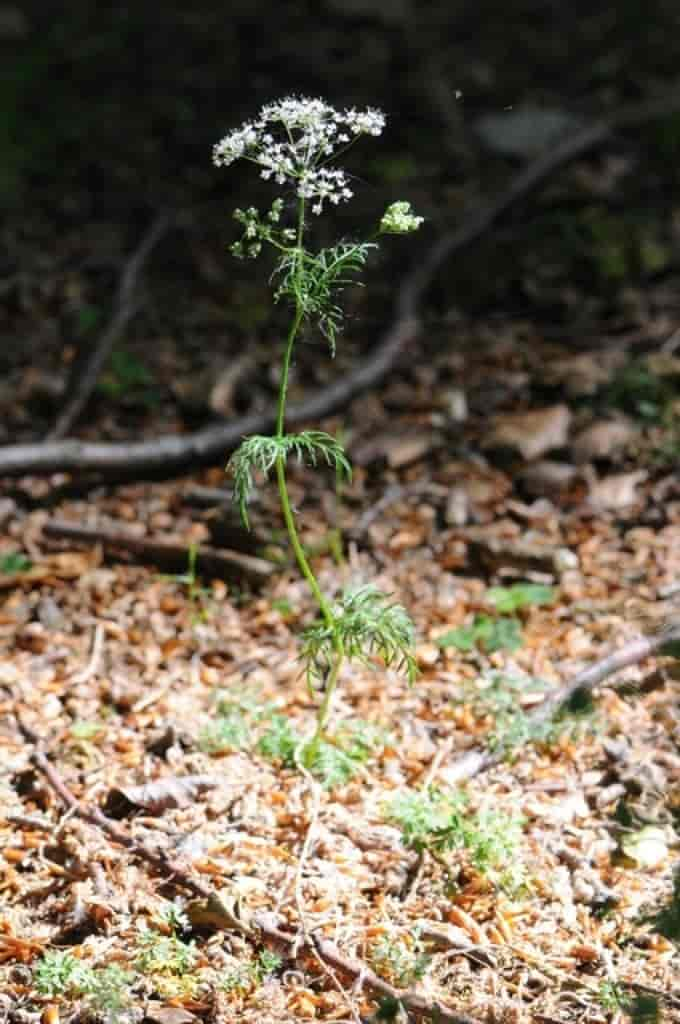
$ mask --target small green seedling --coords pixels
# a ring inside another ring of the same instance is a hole
[[[470,625],[455,628],[438,637],[436,643],[443,648],[454,647],[462,652],[470,652],[479,648],[488,654],[503,650],[512,652],[520,648],[523,642],[521,624],[516,618],[493,618],[484,614],[477,614]]]
[[[514,751],[528,744],[553,744],[566,734],[573,736],[580,735],[587,730],[593,730],[597,723],[593,703],[589,695],[578,692],[551,718],[543,719],[534,717],[523,709],[523,698],[530,696],[532,703],[546,691],[547,685],[543,680],[528,676],[492,671],[484,674],[477,682],[463,684],[457,702],[470,706],[477,718],[492,717],[493,722],[485,738],[485,742],[489,749],[506,757],[512,757]]]
[[[111,965],[104,968],[91,971],[82,990],[88,1006],[94,1011],[105,1016],[107,1021],[113,1024],[122,1019],[118,1016],[132,1004],[132,998],[129,990],[133,979],[133,974],[116,965]]]
[[[332,738],[321,738],[313,747],[305,745],[302,738],[292,727],[284,716],[277,715],[272,720],[267,730],[260,739],[256,748],[259,753],[271,760],[280,762],[284,767],[297,768],[299,760],[328,790],[343,785],[360,772],[367,761],[384,747],[387,741],[387,734],[379,728],[368,723],[357,720],[344,721]]]
[[[680,868],[675,870],[673,889],[668,905],[663,908],[652,919],[656,930],[680,947]]]
[[[81,992],[83,988],[83,983],[89,975],[90,969],[79,959],[68,952],[56,951],[51,951],[44,954],[36,966],[34,973],[34,980],[36,989],[42,996],[55,997]]]
[[[107,369],[101,377],[98,384],[98,390],[113,400],[139,404],[152,409],[158,405],[159,397],[152,375],[148,369],[135,354],[124,348],[112,350]]]
[[[446,854],[453,851],[462,852],[472,867],[503,889],[515,892],[523,882],[524,872],[518,854],[522,831],[521,819],[489,810],[472,813],[466,811],[466,798],[460,793],[446,794],[436,789],[424,791],[406,790],[394,797],[385,808],[386,819],[401,828],[405,844],[419,853],[429,852],[446,866]]]
[[[514,584],[509,587],[492,587],[486,593],[486,600],[494,606],[500,614],[511,614],[529,607],[547,605],[554,601],[556,592],[554,587],[536,583],[523,582]]]
[[[479,612],[474,618],[471,624],[453,629],[438,638],[436,643],[443,648],[454,647],[464,653],[479,649],[488,654],[503,650],[513,652],[522,646],[523,640],[521,624],[514,614],[529,607],[551,604],[555,597],[555,588],[541,584],[529,583],[518,583],[508,587],[493,587],[486,592],[486,599],[502,617],[493,617]]]
[[[346,171],[330,165],[361,136],[380,136],[386,121],[377,109],[339,111],[320,99],[290,97],[263,107],[256,119],[229,133],[213,149],[214,164],[227,167],[242,157],[259,168],[261,177],[291,189],[295,196],[292,207],[277,196],[265,215],[252,206],[234,213],[243,235],[231,248],[237,258],[256,258],[267,245],[276,256],[274,301],[284,301],[291,309],[291,323],[283,349],[275,434],[246,437],[228,464],[234,480],[234,494],[244,522],[248,526],[248,500],[257,474],[276,476],[281,508],[290,543],[299,568],[309,586],[320,613],[320,621],[304,634],[302,654],[310,687],[322,692],[314,738],[309,743],[308,758],[313,761],[329,720],[333,696],[344,661],[357,658],[368,664],[376,655],[414,678],[413,626],[404,609],[373,587],[352,588],[334,602],[323,594],[303,546],[288,491],[286,470],[289,459],[330,467],[336,472],[336,483],[351,476],[351,468],[340,442],[329,434],[314,430],[291,434],[285,432],[286,406],[291,362],[295,343],[304,327],[311,325],[321,331],[333,354],[344,315],[338,299],[344,287],[354,282],[376,246],[374,238],[381,234],[407,234],[419,228],[423,218],[414,215],[408,202],[394,202],[387,208],[372,239],[362,242],[343,241],[315,252],[306,246],[310,219],[323,213],[325,206],[342,204],[353,196]]]
[[[76,720],[69,728],[70,735],[75,739],[87,742],[93,740],[104,732],[106,728],[104,724],[96,721]]]
[[[12,575],[26,572],[31,569],[32,563],[28,557],[20,552],[11,552],[0,556],[0,573],[6,575]]]
[[[648,422],[660,422],[663,418],[668,406],[678,396],[671,380],[658,375],[645,359],[631,361],[620,369],[604,393],[605,402],[609,405],[618,408],[640,420]]]
[[[186,587],[188,600],[194,609],[192,619],[194,625],[208,620],[210,613],[208,602],[210,595],[210,590],[201,585],[197,569],[198,545],[194,541],[189,545],[187,557],[187,572],[170,575],[165,575],[160,578]]]
[[[182,976],[193,970],[198,956],[194,941],[184,942],[174,934],[168,936],[151,929],[143,929],[138,938],[138,953],[136,961],[137,969],[144,973],[155,974],[166,974]]]
[[[409,988],[424,977],[432,959],[425,950],[417,927],[410,933],[383,934],[369,950],[369,958],[371,965],[380,976],[387,979],[399,988]]]
[[[45,954],[37,965],[34,974],[35,987],[38,993],[52,998],[66,996],[84,998],[88,1007],[96,1012],[105,1013],[112,1022],[118,1019],[117,1015],[131,1004],[129,989],[133,979],[133,975],[116,965],[100,968],[92,968],[68,952],[54,951]]]
[[[619,1012],[626,1013],[630,1005],[630,1000],[625,990],[618,981],[609,979],[600,983],[598,990],[598,1000],[603,1008],[609,1012]]]
[[[190,920],[183,906],[180,902],[174,901],[166,904],[161,910],[158,916],[160,923],[171,931],[171,933],[176,934],[188,931],[190,927]]]
[[[216,703],[217,715],[198,735],[198,748],[209,754],[220,754],[233,751],[250,749],[254,743],[261,726],[275,719],[275,705],[270,702],[263,703],[256,694],[247,691],[237,695],[225,691],[221,693]]]
[[[241,750],[253,751],[288,768],[298,768],[300,763],[321,781],[323,786],[329,789],[344,784],[357,774],[371,757],[379,754],[388,741],[388,734],[376,725],[357,719],[343,721],[332,738],[322,737],[314,747],[308,745],[286,716],[277,712],[275,703],[262,701],[255,693],[245,692],[238,695],[225,691],[216,700],[217,715],[198,735],[197,746],[205,753],[215,755]]]
[[[282,963],[281,957],[265,949],[260,952],[256,959],[240,964],[235,968],[224,972],[217,986],[224,992],[235,992],[246,994],[262,985],[265,980],[279,969]]]

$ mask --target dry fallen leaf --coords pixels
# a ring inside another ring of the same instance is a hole
[[[597,458],[608,458],[622,449],[636,437],[637,432],[632,423],[624,418],[597,421],[579,433],[572,442],[572,450],[575,458],[579,463],[587,462]]]
[[[135,810],[142,809],[151,814],[160,814],[169,809],[185,807],[190,805],[201,792],[218,787],[220,781],[212,776],[167,777],[143,785],[115,788],[108,792],[104,806],[104,810],[110,817],[121,818]]]
[[[581,397],[595,394],[600,388],[610,380],[617,364],[621,362],[621,357],[617,354],[607,356],[600,352],[586,352],[551,361],[546,367],[546,378],[550,384],[562,386],[569,396]]]
[[[144,1020],[150,1024],[192,1024],[199,1019],[194,1014],[179,1006],[172,1006],[154,1001],[145,1003],[144,1014]]]
[[[0,575],[0,589],[5,590],[12,589],[21,585],[37,585],[50,580],[66,580],[79,579],[100,562],[101,558],[100,553],[95,550],[87,553],[75,552],[61,552],[48,555],[40,562],[21,572]]]
[[[595,509],[616,511],[632,506],[637,500],[636,490],[639,484],[646,479],[648,474],[645,470],[638,470],[620,474],[614,474],[598,479],[592,467],[585,467],[588,471],[586,475],[588,483],[588,503]]]
[[[352,454],[354,463],[362,467],[384,459],[391,469],[398,468],[412,463],[426,455],[434,448],[439,445],[439,438],[431,433],[408,434],[399,436],[391,432],[373,436],[357,447]]]
[[[525,459],[530,460],[539,457],[550,450],[564,447],[567,441],[569,427],[571,420],[571,412],[565,404],[558,405],[524,412],[498,414],[493,421],[491,434],[484,442],[484,447],[509,447],[518,450]]]

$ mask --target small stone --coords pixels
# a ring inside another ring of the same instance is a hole
[[[463,526],[468,522],[469,516],[469,504],[468,495],[465,489],[460,487],[456,487],[451,489],[447,497],[445,513],[445,520],[447,525],[457,527]]]
[[[576,553],[565,547],[562,547],[555,550],[553,554],[553,565],[556,573],[560,574],[562,573],[579,568],[579,559]]]
[[[439,659],[441,653],[441,649],[433,644],[426,643],[418,646],[415,653],[417,663],[420,668],[429,668],[436,664]]]
[[[637,832],[624,836],[621,841],[621,848],[626,857],[634,861],[639,867],[648,868],[653,868],[658,866],[666,860],[669,852],[665,830],[655,826],[647,826]]]

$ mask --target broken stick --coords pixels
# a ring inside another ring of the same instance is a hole
[[[46,537],[101,545],[108,551],[130,553],[146,563],[150,563],[167,572],[181,572],[186,571],[189,547],[165,541],[153,540],[137,536],[129,532],[96,527],[88,527],[57,520],[48,520],[43,527],[43,533]],[[253,584],[262,584],[272,577],[277,568],[270,562],[255,556],[203,545],[196,548],[196,568],[204,576],[234,581],[246,580]]]
[[[655,654],[663,654],[680,644],[680,624],[671,624],[657,633],[634,640],[577,674],[573,679],[546,696],[544,700],[527,715],[531,724],[541,724],[548,721],[579,693],[589,693],[605,679],[624,668],[635,665]],[[466,753],[447,767],[447,780],[451,783],[471,778],[488,768],[502,761],[508,753],[502,749],[490,751],[480,748]]]

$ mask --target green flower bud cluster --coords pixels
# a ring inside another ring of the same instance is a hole
[[[421,216],[417,216],[412,212],[411,203],[404,201],[398,201],[391,204],[386,210],[381,220],[379,229],[381,234],[408,234],[418,229],[425,219]]]

